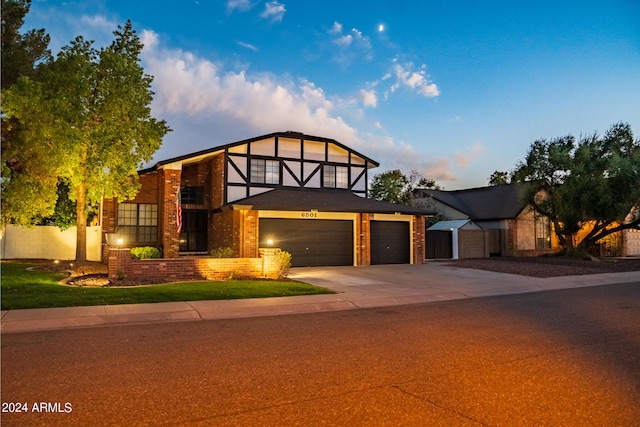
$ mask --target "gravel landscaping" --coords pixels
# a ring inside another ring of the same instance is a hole
[[[449,265],[455,267],[475,269],[528,276],[541,278],[550,277],[593,274],[637,271],[640,280],[640,258],[610,258],[586,260],[557,256],[547,257],[497,257],[482,259],[466,259],[450,261]]]

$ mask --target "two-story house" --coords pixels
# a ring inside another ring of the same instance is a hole
[[[334,140],[289,131],[270,134],[228,144],[158,162],[152,167],[139,172],[141,188],[135,198],[121,203],[114,199],[103,202],[103,234],[122,238],[127,246],[157,246],[163,249],[165,257],[204,254],[216,248],[231,248],[239,257],[258,257],[259,248],[279,248],[291,253],[293,266],[359,265],[424,262],[425,210],[368,199],[367,192],[370,169],[377,167],[377,162]]]

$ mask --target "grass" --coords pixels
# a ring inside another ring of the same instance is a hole
[[[236,280],[217,282],[192,282],[165,284],[142,287],[114,288],[93,288],[64,286],[57,283],[66,276],[58,273],[25,270],[30,264],[10,263],[1,263],[1,310],[81,306],[190,301],[276,297],[333,293],[326,289],[295,281],[249,280]]]

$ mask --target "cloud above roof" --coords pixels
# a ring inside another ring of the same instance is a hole
[[[378,99],[375,87],[379,82],[372,83],[370,88],[354,93],[354,100],[327,95],[321,87],[306,79],[294,79],[289,76],[278,76],[271,73],[250,73],[245,70],[226,70],[224,64],[213,62],[188,51],[163,47],[156,33],[146,30],[140,34],[144,47],[142,57],[146,73],[154,76],[153,88],[156,94],[152,105],[154,116],[166,119],[174,131],[166,137],[159,159],[168,158],[259,135],[289,129],[334,139],[357,150],[379,162],[386,169],[400,169],[407,173],[415,170],[436,181],[457,181],[452,169],[456,161],[417,151],[413,146],[391,138],[360,131],[342,117],[354,118],[365,113],[358,111],[360,105],[372,108],[377,106]],[[426,80],[409,74],[404,75],[408,86],[417,90]],[[383,131],[380,126],[375,130]]]

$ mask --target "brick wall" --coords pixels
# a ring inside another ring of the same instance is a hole
[[[213,249],[227,247],[231,248],[236,256],[251,258],[258,256],[258,248],[259,244],[258,237],[258,229],[259,225],[258,211],[252,210],[233,210],[216,213],[211,216],[209,232],[209,248]]]
[[[135,203],[158,204],[160,199],[160,194],[159,190],[161,173],[157,171],[154,171],[137,176],[141,185],[140,189],[134,198],[127,202]]]
[[[201,258],[191,257],[136,260],[131,259],[129,249],[112,249],[109,254],[108,271],[110,280],[124,277],[132,279],[163,280],[225,280],[231,277],[238,278],[267,278],[276,279],[278,275],[277,264],[271,261],[269,254],[265,254],[263,258]]]
[[[181,185],[181,170],[167,169],[162,169],[162,184],[161,191],[162,203],[159,204],[159,216],[160,236],[165,258],[174,258],[179,256],[179,234],[177,230],[177,209],[176,202],[179,189]]]
[[[211,198],[211,185],[212,161],[207,162],[200,163],[193,165],[188,165],[183,167],[181,177],[182,186],[203,187],[204,189],[204,204],[200,205],[189,205],[185,204],[184,209],[209,209],[211,204],[210,202]]]
[[[357,215],[356,224],[356,238],[360,240],[356,243],[356,265],[366,266],[371,264],[370,241],[370,226],[371,214],[363,213]]]
[[[412,220],[413,234],[412,238],[413,244],[413,264],[421,264],[425,262],[426,258],[426,231],[425,220],[424,216],[413,216]]]

